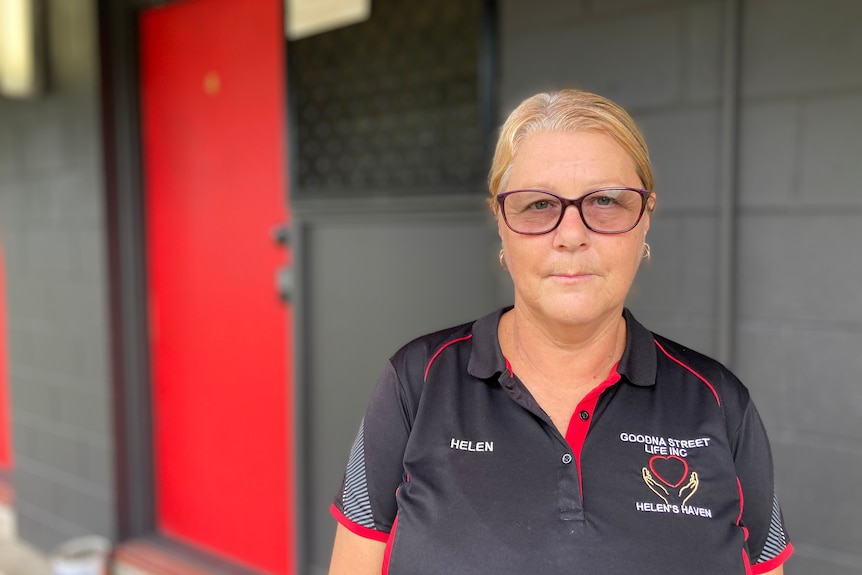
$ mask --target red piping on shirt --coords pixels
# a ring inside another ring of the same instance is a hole
[[[389,567],[392,549],[398,522],[398,516],[396,515],[384,552],[382,567],[382,575],[388,575],[389,571]]]
[[[791,556],[794,551],[793,545],[789,542],[782,553],[774,558],[763,562],[754,564],[751,569],[752,575],[761,575],[769,572],[775,569],[784,563]]]
[[[572,449],[578,472],[579,490],[583,499],[583,491],[581,465],[581,454],[599,398],[605,390],[619,382],[621,377],[617,370],[618,364],[615,364],[607,378],[584,397],[578,405],[570,420],[566,433],[566,441]],[[587,420],[581,419],[580,414],[585,411],[588,415]]]
[[[739,499],[740,504],[739,515],[736,524],[737,526],[741,526],[742,519],[744,508],[744,499],[743,490],[739,479],[737,476],[737,483],[738,487]],[[745,541],[748,541],[749,537],[749,532],[746,527],[742,526]]]
[[[744,497],[742,488],[741,483],[738,477],[737,478],[738,492],[740,501],[740,505],[739,515],[736,524],[739,525],[741,524],[744,506]]]
[[[694,369],[671,355],[659,344],[657,340],[653,340],[658,347],[666,356],[679,365],[694,375],[704,383],[712,392],[719,406],[722,406],[716,390],[707,380]]]
[[[364,538],[383,542],[387,542],[390,537],[389,533],[365,527],[354,522],[347,518],[335,504],[331,504],[330,512],[337,521],[351,532]],[[394,524],[392,529],[394,532]]]
[[[753,575],[750,560],[746,550],[744,548],[742,551],[742,557],[746,575]]]
[[[428,363],[425,371],[423,381],[427,381],[428,374],[433,363],[441,353],[445,349],[449,346],[455,343],[468,340],[472,338],[472,334],[459,338],[453,340],[446,343],[437,350]]]

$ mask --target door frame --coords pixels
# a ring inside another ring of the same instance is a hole
[[[102,81],[101,85],[108,254],[111,373],[113,400],[113,422],[116,436],[114,466],[116,479],[117,535],[119,541],[153,535],[156,529],[156,519],[149,346],[148,341],[147,283],[144,220],[144,187],[142,167],[138,61],[137,15],[140,10],[167,2],[151,0],[103,0],[98,3],[99,38]]]

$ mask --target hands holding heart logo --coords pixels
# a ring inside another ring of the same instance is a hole
[[[667,504],[685,505],[688,500],[692,497],[699,487],[699,478],[697,472],[689,472],[688,463],[682,458],[675,455],[669,456],[655,456],[650,459],[648,467],[642,468],[642,477],[647,486]]]

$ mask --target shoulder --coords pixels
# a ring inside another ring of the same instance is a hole
[[[391,366],[408,392],[417,393],[428,379],[436,374],[447,373],[449,379],[491,371],[501,360],[497,338],[497,324],[504,309],[500,309],[473,321],[430,333],[412,340],[397,351],[390,359]]]
[[[446,348],[460,343],[467,342],[472,339],[474,322],[469,322],[460,325],[437,331],[415,338],[403,346],[391,357],[390,361],[397,372],[412,379],[424,379],[425,373],[429,366]]]
[[[684,373],[689,380],[693,377],[706,387],[714,396],[719,405],[731,419],[737,419],[748,407],[750,397],[748,389],[733,372],[720,362],[706,355],[660,335],[653,333],[658,365],[657,384],[661,378],[675,378]]]
[[[454,381],[468,377],[482,379],[487,379],[506,369],[505,361],[499,348],[497,329],[500,316],[509,308],[503,308],[494,311],[476,320],[427,334],[412,340],[397,351],[390,359],[390,368],[397,376],[405,392],[414,396],[420,392],[426,381],[437,380],[444,373],[443,380]]]
[[[475,320],[466,323],[429,333],[413,339],[400,348],[391,358],[394,364],[408,360],[429,357],[438,352],[440,348],[449,345],[458,340],[471,339]]]

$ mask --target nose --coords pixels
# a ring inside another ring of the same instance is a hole
[[[590,231],[584,223],[578,207],[574,205],[568,205],[565,210],[562,218],[558,226],[554,231],[554,246],[562,249],[572,248],[588,244]]]

